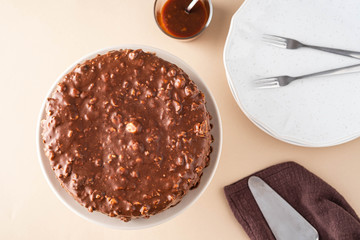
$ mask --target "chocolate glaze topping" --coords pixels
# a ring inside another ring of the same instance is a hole
[[[44,149],[52,168],[63,187],[82,205],[90,211],[96,210],[111,216],[116,216],[125,221],[140,217],[148,217],[178,203],[187,192],[198,184],[203,170],[209,163],[211,137],[209,120],[210,116],[206,109],[204,95],[181,69],[175,65],[161,59],[151,53],[147,53],[140,50],[119,50],[100,55],[77,66],[61,80],[51,98],[47,102],[46,109],[47,117],[42,121]]]

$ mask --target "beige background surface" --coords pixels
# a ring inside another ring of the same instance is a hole
[[[292,160],[301,164],[322,178],[342,193],[358,214],[360,211],[360,158],[360,139],[335,147],[314,149],[293,146],[272,138],[253,125],[244,115],[235,102],[228,87],[222,60],[222,53],[232,14],[239,8],[243,0],[214,0],[214,16],[210,27],[197,39],[191,42],[181,42],[166,37],[157,27],[153,18],[153,0],[79,0],[39,1],[0,0],[0,44],[1,48],[0,67],[1,92],[0,97],[1,122],[0,126],[1,132],[0,145],[2,154],[0,168],[0,239],[201,239],[249,239],[232,214],[223,195],[223,187],[254,172],[276,163]],[[48,90],[59,74],[77,59],[90,52],[106,47],[129,43],[150,45],[173,53],[193,67],[209,86],[217,101],[222,116],[224,136],[223,148],[219,166],[215,176],[208,189],[196,203],[182,214],[169,222],[153,228],[137,231],[122,231],[110,229],[91,223],[77,216],[63,205],[52,192],[41,172],[36,154],[35,135],[38,114],[43,100]]]

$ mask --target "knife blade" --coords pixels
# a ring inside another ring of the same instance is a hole
[[[248,185],[263,215],[275,237],[278,240],[319,240],[319,235],[315,228],[275,191],[260,178],[256,176],[251,176],[248,181]]]

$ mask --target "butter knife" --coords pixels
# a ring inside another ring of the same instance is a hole
[[[248,185],[262,213],[275,237],[278,240],[319,240],[319,235],[315,228],[302,216],[288,203],[277,193],[260,178],[256,176],[251,176],[248,181]]]

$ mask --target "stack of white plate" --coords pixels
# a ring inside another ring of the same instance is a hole
[[[261,41],[261,34],[270,34],[293,38],[308,44],[360,51],[360,0],[315,0],[294,0],[290,1],[278,0],[247,0],[234,15],[231,24],[224,51],[224,62],[227,74],[228,82],[234,97],[242,110],[256,125],[274,137],[286,142],[297,145],[311,147],[320,147],[336,145],[349,141],[360,136],[360,73],[300,80],[296,81],[285,87],[270,89],[255,89],[251,82],[256,79],[283,75],[296,76],[360,63],[360,60],[304,48],[293,50],[277,48],[266,44]]]

